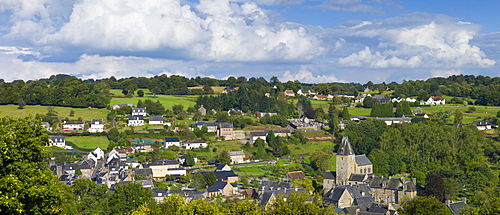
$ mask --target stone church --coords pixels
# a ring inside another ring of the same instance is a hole
[[[323,186],[324,202],[327,204],[332,204],[339,208],[355,207],[368,210],[374,204],[383,203],[400,204],[404,196],[412,198],[417,194],[415,179],[396,178],[376,176],[373,172],[373,165],[366,155],[355,155],[354,151],[347,137],[343,137],[342,141],[337,151],[336,162],[336,171],[328,171],[325,173]]]

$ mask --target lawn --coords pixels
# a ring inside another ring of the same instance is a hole
[[[334,143],[330,141],[319,141],[317,142],[309,142],[305,144],[293,144],[287,145],[289,149],[291,152],[290,157],[306,155],[309,155],[316,151],[328,151],[328,150],[332,151],[334,147]]]
[[[98,147],[105,150],[107,147],[109,143],[107,137],[102,136],[98,137],[90,136],[68,136],[67,138],[66,136],[66,141],[70,141],[78,147],[84,149],[94,149]]]
[[[108,110],[104,109],[90,108],[82,108],[60,107],[54,107],[55,111],[57,112],[60,119],[65,119],[66,117],[70,120],[78,120],[78,118],[82,118],[84,120],[89,120],[92,118],[104,118],[105,120]],[[1,115],[6,116],[11,116],[17,118],[23,118],[29,116],[34,116],[37,114],[46,114],[48,106],[44,106],[34,105],[36,106],[28,105],[23,108],[25,109],[18,109],[18,105],[0,105],[0,111]],[[72,109],[74,112],[74,116],[69,116]]]
[[[459,106],[452,104],[454,105],[448,105],[426,106],[420,108],[427,114],[434,113],[441,111],[449,111],[453,114],[454,111],[459,110],[463,113],[463,122],[464,124],[471,123],[474,121],[478,120],[487,116],[496,116],[497,112],[500,111],[500,107],[494,106],[470,106],[472,105],[464,106]],[[469,107],[475,107],[477,110],[471,113],[467,113]],[[416,108],[412,108],[413,111]]]
[[[192,106],[196,104],[197,95],[157,95],[154,98],[152,93],[150,93],[148,89],[142,89],[145,93],[144,97],[137,97],[135,96],[131,98],[124,97],[124,96],[119,89],[114,89],[109,91],[114,95],[110,105],[119,104],[130,104],[137,105],[138,100],[143,100],[149,99],[153,101],[158,101],[167,109],[172,109],[172,105],[183,105],[185,109]]]

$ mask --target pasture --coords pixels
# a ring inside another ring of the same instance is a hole
[[[92,150],[98,147],[99,147],[105,151],[109,143],[109,140],[104,136],[67,136],[65,141],[70,141],[78,147],[82,149],[87,149]]]
[[[60,107],[54,107],[55,111],[59,114],[57,114],[60,119],[65,119],[66,117],[70,120],[76,121],[79,117],[84,120],[89,120],[92,118],[104,118],[105,120],[108,110],[104,109],[90,108],[82,108]],[[22,109],[18,109],[18,105],[0,105],[0,112],[2,116],[11,116],[15,118],[24,118],[30,116],[30,115],[34,117],[36,114],[40,114],[44,115],[48,112],[47,108],[50,106],[31,105],[27,105]],[[73,110],[74,112],[74,116],[70,116],[70,112]]]
[[[140,89],[145,92],[144,97],[138,97],[136,92],[134,96],[130,98],[126,97],[122,94],[121,90],[117,89],[113,89],[109,92],[113,94],[110,104],[111,106],[115,104],[132,104],[135,106],[139,100],[143,101],[147,99],[154,101],[158,101],[167,109],[172,109],[172,106],[177,105],[183,105],[186,110],[189,107],[194,106],[199,95],[158,95],[154,96],[148,89]]]

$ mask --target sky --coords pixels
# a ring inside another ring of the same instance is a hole
[[[410,0],[234,0],[41,0],[1,0],[0,5],[0,78],[9,82],[15,80],[33,80],[50,77],[55,74],[68,74],[84,79],[140,77],[150,77],[164,74],[191,77],[197,76],[224,79],[230,76],[261,77],[268,79],[275,76],[283,82],[296,80],[307,83],[346,82],[365,83],[370,80],[375,83],[444,77],[461,74],[468,75],[500,76],[500,0]]]

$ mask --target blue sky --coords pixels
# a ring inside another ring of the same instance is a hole
[[[186,1],[179,0],[4,0],[0,2],[0,77],[7,81],[20,79],[29,80],[43,78],[62,73],[84,78],[94,78],[166,75],[178,74],[189,77],[206,76],[224,79],[230,76],[262,77],[269,78],[276,75],[281,81],[296,80],[310,83],[333,82],[385,82],[420,79],[461,74],[500,76],[500,31],[499,16],[500,0],[473,1],[467,0],[422,0],[418,1],[384,0],[239,0],[235,1],[219,0]]]

